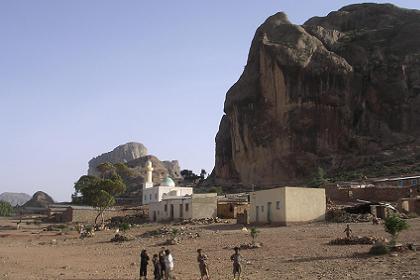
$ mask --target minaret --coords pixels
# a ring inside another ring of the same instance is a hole
[[[153,168],[152,163],[149,159],[146,164],[146,172],[147,170],[146,180],[143,186],[144,189],[153,187]]]

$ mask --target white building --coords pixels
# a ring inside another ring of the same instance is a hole
[[[149,217],[150,221],[158,222],[163,221],[170,221],[186,219],[216,218],[217,213],[217,193],[209,193],[207,194],[195,194],[184,196],[165,196],[162,201],[149,204]]]
[[[249,217],[250,223],[270,223],[282,225],[314,221],[320,221],[325,220],[326,202],[325,189],[321,188],[289,187],[280,187],[277,188],[253,192],[250,197],[250,204]]]
[[[145,205],[152,203],[161,201],[164,197],[169,196],[179,196],[192,195],[193,191],[192,187],[182,187],[176,186],[174,181],[169,177],[165,178],[160,185],[156,186],[153,185],[152,175],[153,169],[151,161],[148,161],[146,166],[147,172],[146,181],[143,185],[143,191],[142,204]]]

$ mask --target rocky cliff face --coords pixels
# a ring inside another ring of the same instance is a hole
[[[148,154],[147,148],[141,143],[130,142],[119,146],[110,152],[105,153],[90,160],[89,163],[88,175],[96,176],[99,174],[96,168],[99,164],[106,162],[115,163],[123,163],[145,156]]]
[[[292,24],[282,12],[269,17],[258,29],[252,43],[246,67],[239,80],[227,93],[222,121],[216,139],[216,163],[212,176],[216,184],[226,185],[234,183],[264,185],[300,183],[312,175],[318,166],[324,168],[328,174],[337,174],[343,171],[391,161],[396,158],[406,157],[419,158],[420,114],[420,35],[420,11],[403,9],[387,4],[359,4],[345,7],[324,17],[314,17],[301,26]]]

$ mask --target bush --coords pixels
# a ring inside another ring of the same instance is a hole
[[[121,223],[119,226],[119,230],[123,231],[124,232],[130,229],[130,224],[126,223]]]
[[[218,186],[216,188],[216,186],[211,188],[207,191],[210,193],[217,193],[217,195],[219,195],[223,194],[223,190],[222,187]]]
[[[397,216],[398,215],[393,214],[386,218],[384,223],[385,231],[389,233],[392,237],[391,244],[395,244],[399,233],[404,230],[408,229],[409,228],[409,224],[404,220]]]
[[[13,212],[13,208],[9,202],[4,201],[0,201],[0,216],[11,216]]]
[[[381,255],[388,254],[389,252],[389,248],[385,245],[382,243],[378,243],[380,244],[376,244],[370,249],[369,254],[376,255]]]

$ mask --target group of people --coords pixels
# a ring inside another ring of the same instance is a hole
[[[154,280],[165,280],[172,279],[172,272],[174,268],[174,260],[172,255],[169,249],[162,248],[159,254],[154,254],[152,260],[153,266]],[[149,263],[150,258],[146,250],[142,250],[140,256],[140,279],[147,279],[147,267]]]
[[[162,248],[159,254],[154,254],[152,260],[153,266],[154,280],[168,280],[173,278],[172,273],[174,266],[174,260],[172,255],[169,249]],[[199,266],[200,276],[200,280],[210,280],[208,265],[207,263],[208,259],[207,255],[204,254],[202,249],[197,249],[197,261]],[[237,247],[234,248],[235,253],[230,258],[233,264],[233,275],[234,279],[240,279],[242,268],[241,261],[242,263],[242,257],[240,254],[240,249]],[[147,279],[147,268],[150,259],[148,255],[146,250],[142,250],[140,256],[140,279]]]

